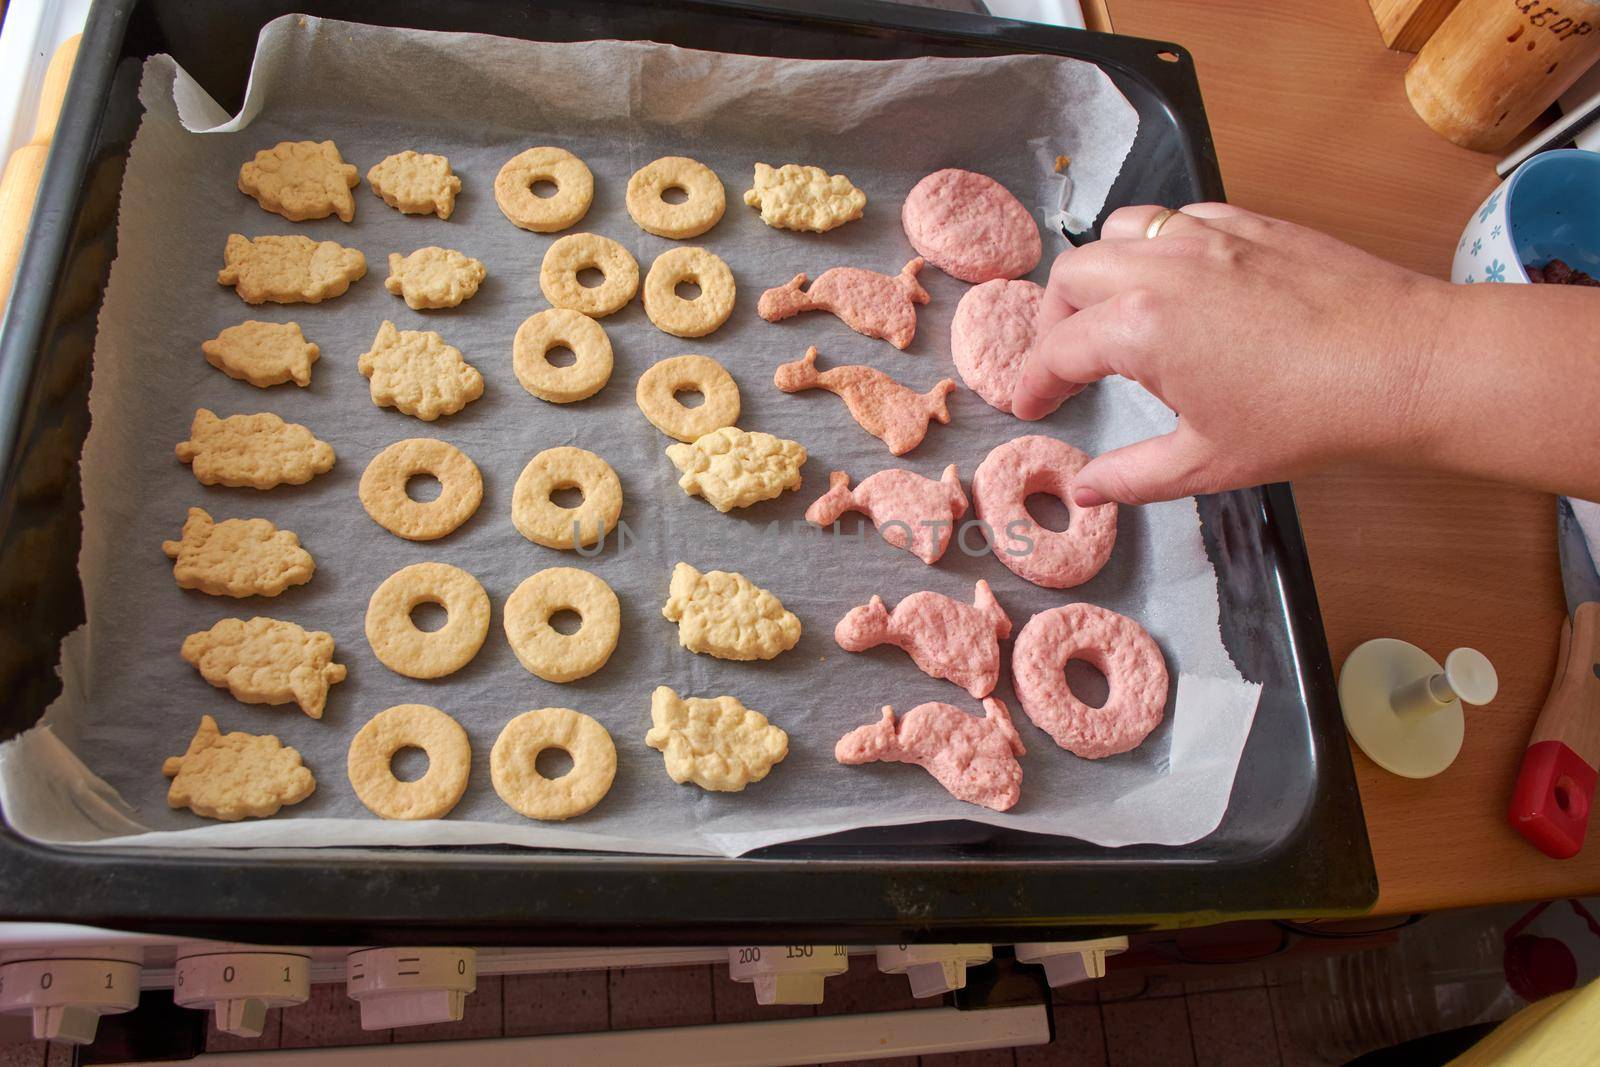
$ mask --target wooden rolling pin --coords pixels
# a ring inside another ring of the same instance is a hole
[[[1417,54],[1405,77],[1406,92],[1417,114],[1440,135],[1465,148],[1486,152],[1502,150],[1579,78],[1600,55],[1600,0],[1461,0]]]
[[[1423,47],[1457,4],[1459,0],[1368,0],[1386,46],[1394,50],[1415,53]]]
[[[0,176],[0,309],[9,296],[43,172],[80,41],[80,35],[75,35],[61,44],[51,59],[43,80],[33,139],[13,153]]]

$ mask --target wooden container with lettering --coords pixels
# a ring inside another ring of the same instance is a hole
[[[1462,0],[1422,48],[1406,73],[1406,91],[1415,110],[1430,127],[1454,143],[1482,152],[1502,150],[1600,56],[1600,0]]]

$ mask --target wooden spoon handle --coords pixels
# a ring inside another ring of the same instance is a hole
[[[1549,694],[1530,738],[1508,812],[1512,826],[1547,854],[1560,859],[1575,855],[1583,846],[1600,770],[1600,602],[1582,603],[1563,627],[1561,651]]]

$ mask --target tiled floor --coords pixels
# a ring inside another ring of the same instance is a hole
[[[211,1031],[207,1047],[222,1051],[478,1038],[770,1019],[938,1006],[938,999],[914,1001],[903,978],[881,975],[870,957],[857,956],[847,973],[828,980],[823,1006],[758,1006],[749,987],[729,980],[725,966],[705,966],[577,972],[480,978],[462,1023],[376,1032],[360,1030],[358,1007],[337,984],[316,986],[308,1005],[269,1014],[266,1031],[259,1040],[246,1041]],[[1229,969],[1213,978],[1185,981],[1116,971],[1100,982],[1056,990],[1052,1006],[1057,1037],[1049,1046],[993,1050],[872,1062],[887,1067],[1310,1067],[1317,1063],[1285,1042],[1274,995],[1261,971]],[[37,1043],[0,1044],[0,1067],[64,1067],[71,1062],[68,1048]]]

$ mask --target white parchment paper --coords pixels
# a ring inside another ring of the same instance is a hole
[[[0,749],[0,801],[12,826],[38,840],[176,847],[489,843],[731,856],[763,845],[864,826],[963,818],[1109,844],[1190,842],[1212,831],[1223,815],[1260,690],[1236,672],[1219,640],[1217,588],[1191,500],[1123,511],[1113,560],[1091,583],[1062,594],[1017,579],[971,537],[933,568],[885,545],[859,516],[845,518],[842,537],[801,526],[801,515],[837,468],[857,479],[894,465],[933,475],[954,461],[965,480],[992,447],[1022,433],[1047,432],[1096,453],[1170,428],[1170,412],[1123,380],[1096,385],[1039,426],[1025,426],[961,388],[950,399],[953,421],[898,461],[827,393],[780,394],[773,369],[818,344],[824,365],[866,362],[921,390],[953,373],[947,326],[966,286],[929,267],[915,344],[904,354],[819,312],[768,325],[754,313],[761,290],[842,263],[895,273],[913,254],[899,227],[899,203],[921,175],[952,164],[992,173],[1046,220],[1060,207],[1054,156],[1073,157],[1074,213],[1095,216],[1136,134],[1137,115],[1095,66],[1044,56],[861,62],[771,60],[624,42],[557,44],[383,29],[288,16],[263,32],[244,110],[232,120],[164,56],[148,61],[141,93],[147,112],[126,170],[116,260],[99,326],[85,462],[82,568],[88,623],[63,644],[64,693],[40,726]],[[1139,618],[1164,648],[1175,682],[1167,722],[1136,752],[1094,763],[1067,754],[1024,718],[1005,679],[1000,687],[1028,747],[1021,803],[1005,815],[957,802],[915,766],[837,766],[832,745],[849,728],[932,699],[981,710],[954,685],[922,675],[898,649],[847,655],[831,639],[835,621],[876,592],[892,603],[922,588],[968,600],[985,577],[1019,629],[1034,612],[1082,598]],[[673,243],[640,232],[622,205],[628,175],[661,154],[690,154],[716,169],[729,192],[727,217],[699,241],[729,261],[740,286],[735,316],[711,337],[687,343],[655,330],[637,302],[603,322],[617,353],[612,382],[592,400],[556,407],[524,393],[510,366],[511,337],[525,317],[543,308],[536,267],[553,237],[516,230],[495,207],[491,181],[506,158],[533,144],[565,145],[595,171],[596,199],[581,227],[622,241],[645,268]],[[742,425],[801,440],[811,453],[801,492],[726,516],[678,490],[662,437],[635,410],[632,385],[651,362],[692,350],[722,361],[743,389]],[[400,148],[447,153],[465,185],[452,220],[401,216],[360,185],[355,222],[287,223],[234,189],[239,163],[280,139],[332,138],[361,171]],[[468,792],[447,820],[401,824],[372,818],[353,795],[344,770],[349,738],[374,712],[403,701],[439,705],[467,727],[475,754]],[[468,668],[434,683],[399,678],[375,661],[362,632],[367,597],[396,568],[426,559],[459,564],[482,580],[496,607],[487,644]],[[527,822],[502,804],[489,783],[488,753],[502,725],[522,710],[574,706],[604,722],[619,746],[617,783],[594,811],[565,825]],[[224,617],[260,613],[331,631],[350,678],[333,689],[325,718],[231,700],[178,658],[182,638]],[[268,820],[218,825],[166,806],[162,758],[183,752],[202,712],[226,729],[275,734],[300,751],[319,780],[314,796]],[[735,694],[790,732],[790,755],[767,779],[731,796],[674,784],[644,740],[651,689],[663,682],[688,695]],[[504,640],[500,607],[523,577],[558,563],[592,568],[618,591],[624,614],[620,647],[598,675],[561,687],[527,675]],[[511,485],[530,455],[562,443],[602,454],[621,475],[631,542],[588,560],[528,544],[509,522]],[[239,602],[178,590],[160,548],[196,503],[220,518],[262,516],[298,533],[319,564],[314,580],[275,599]],[[355,496],[361,470],[389,442],[416,435],[444,437],[475,458],[487,481],[482,509],[461,531],[433,544],[406,543],[372,524]],[[687,653],[660,612],[674,561],[740,571],[777,594],[806,626],[799,646],[769,663],[730,663]],[[332,474],[268,492],[200,486],[172,454],[200,405],[224,414],[270,410],[309,427],[339,454]],[[228,233],[303,233],[362,249],[370,272],[345,295],[317,306],[248,308],[214,280]],[[355,363],[383,321],[438,331],[486,376],[485,396],[433,425],[373,405]],[[870,196],[865,218],[823,236],[770,230],[739,200],[756,162],[811,161],[851,176]],[[199,343],[247,317],[298,322],[323,351],[310,388],[254,389],[207,366]],[[456,248],[487,263],[488,283],[460,309],[415,313],[383,289],[386,255],[431,244]],[[1047,230],[1041,282],[1061,239]]]

